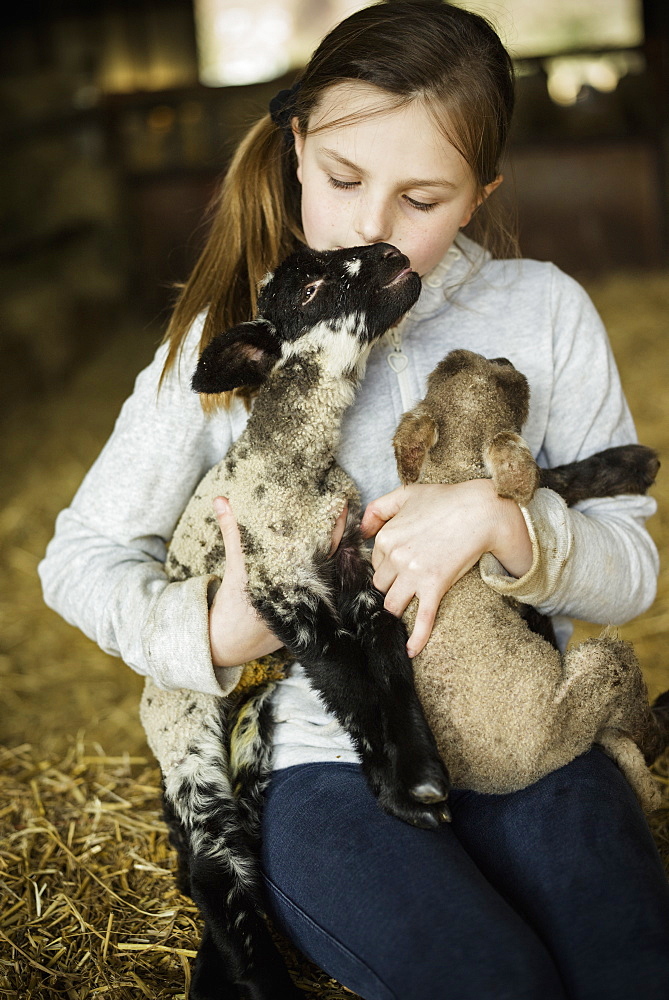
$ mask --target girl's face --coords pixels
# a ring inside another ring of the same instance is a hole
[[[310,129],[304,137],[294,128],[298,166],[297,175],[302,187],[302,223],[308,246],[318,250],[390,242],[408,256],[415,271],[424,276],[442,259],[461,227],[467,224],[477,204],[475,183],[471,170],[459,152],[443,137],[422,103],[416,100],[406,107],[369,115],[383,106],[384,92],[368,84],[354,82],[331,86],[310,119]],[[320,130],[322,126],[350,114],[361,114],[357,122]],[[485,188],[485,197],[502,181],[500,177]]]

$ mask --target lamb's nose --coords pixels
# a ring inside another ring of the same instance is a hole
[[[395,247],[388,244],[387,249],[383,254],[383,259],[397,257],[401,256],[401,252]]]

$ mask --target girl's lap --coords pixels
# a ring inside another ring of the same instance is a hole
[[[263,819],[263,862],[271,912],[279,925],[302,951],[325,971],[368,1000],[427,1000],[440,997],[445,983],[450,983],[459,1000],[494,998],[564,998],[553,963],[538,939],[487,881],[463,849],[449,824],[434,832],[415,828],[381,812],[356,764],[304,764],[275,773],[267,794]]]
[[[523,791],[507,796],[485,796],[466,793],[454,811],[454,829],[462,844],[489,879],[548,944],[556,958],[570,996],[607,999],[631,997],[660,999],[669,996],[669,885],[656,847],[642,811],[626,778],[598,746]]]
[[[669,992],[669,889],[649,830],[624,777],[597,748],[529,788],[505,797],[455,791],[451,797],[453,822],[436,831],[419,830],[381,812],[356,764],[311,763],[275,772],[267,792],[263,818],[263,861],[270,909],[278,923],[303,952],[335,978],[369,1000],[443,997],[445,989],[458,1000],[514,997],[613,999],[632,995],[648,1000],[663,1000]]]

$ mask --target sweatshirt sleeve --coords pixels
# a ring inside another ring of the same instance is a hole
[[[208,467],[209,422],[188,382],[202,326],[198,321],[188,335],[181,357],[158,389],[167,347],[159,348],[152,363],[137,377],[133,393],[123,406],[111,436],[68,507],[57,517],[55,534],[38,569],[46,603],[111,654],[119,656],[138,673],[151,676],[162,689],[183,687],[220,695],[235,686],[240,670],[212,667],[208,634],[208,605],[218,578],[206,576],[168,583],[164,570],[167,543],[194,489]],[[229,420],[216,425],[227,429],[216,443],[222,456],[230,445]]]
[[[601,624],[621,624],[648,609],[655,597],[659,561],[656,548],[644,524],[657,508],[651,497],[629,495],[585,501],[570,509],[556,493],[541,488],[523,511],[533,547],[533,564],[526,575],[518,579],[509,576],[490,553],[481,560],[481,575],[494,589],[534,606],[545,614],[566,616]],[[545,435],[538,461],[547,468],[580,459],[611,446],[636,442],[636,433],[606,333],[591,300],[579,285],[556,268],[551,268],[551,301],[553,321],[553,383]]]

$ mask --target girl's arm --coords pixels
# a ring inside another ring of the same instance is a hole
[[[185,687],[220,695],[236,683],[240,670],[215,669],[211,659],[208,612],[218,581],[217,577],[198,577],[168,584],[163,567],[167,541],[202,474],[230,447],[232,433],[229,417],[207,419],[189,383],[200,335],[200,323],[195,323],[180,360],[157,392],[166,350],[160,347],[152,364],[139,375],[132,396],[126,401],[110,438],[69,507],[58,516],[55,535],[39,568],[46,602],[111,654],[118,655],[139,673],[151,675],[161,687]]]
[[[278,650],[283,645],[267,628],[250,603],[246,592],[247,574],[238,526],[228,500],[220,497],[214,501],[214,508],[221,532],[225,548],[225,573],[210,609],[209,618],[209,636],[212,660],[216,667],[233,667]],[[234,630],[229,627],[230,621],[235,623]]]
[[[656,502],[650,497],[629,495],[585,501],[572,510],[551,490],[540,489],[524,512],[533,547],[533,565],[521,580],[512,579],[492,556],[484,555],[481,566],[483,576],[496,589],[537,607],[541,612],[602,624],[621,624],[645,611],[655,598],[659,561],[656,548],[644,524],[656,510]],[[598,313],[583,288],[556,268],[551,266],[550,298],[553,321],[552,367],[553,383],[539,463],[550,467],[582,458],[610,446],[635,442],[637,437],[608,338]]]
[[[589,501],[570,510],[553,491],[541,489],[523,512],[525,534],[519,522],[520,507],[512,513],[507,501],[494,503],[473,483],[466,484],[469,495],[448,493],[427,495],[425,486],[392,492],[368,505],[364,523],[367,535],[378,532],[374,547],[375,584],[387,592],[386,605],[400,615],[415,593],[420,598],[419,615],[408,647],[415,655],[427,641],[439,601],[448,588],[481,557],[481,574],[492,587],[542,611],[605,624],[619,624],[644,611],[654,600],[658,567],[657,551],[645,528],[645,521],[656,509],[652,498],[627,496]],[[568,277],[552,267],[550,290],[554,333],[551,363],[553,381],[542,449],[539,456],[541,464],[556,465],[578,459],[608,446],[636,441],[636,435],[604,329],[586,293]]]
[[[214,502],[214,508],[225,546],[225,573],[210,609],[209,618],[209,632],[212,660],[216,667],[233,667],[278,650],[283,645],[267,627],[251,605],[246,591],[247,577],[245,562],[238,526],[227,498],[218,497]],[[334,525],[330,553],[334,554],[344,533],[348,511],[346,505]],[[230,621],[235,623],[234,630],[229,627]]]

